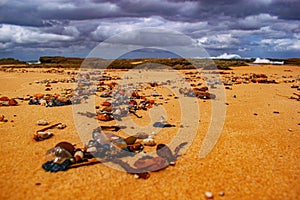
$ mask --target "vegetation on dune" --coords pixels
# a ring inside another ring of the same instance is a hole
[[[13,58],[2,58],[4,59],[0,59],[0,65],[5,65],[8,64],[6,65],[17,64],[25,64],[27,63]]]
[[[285,59],[284,62],[286,65],[293,65],[300,66],[300,58],[291,58],[289,59]]]
[[[131,59],[108,60],[97,58],[69,58],[58,56],[44,56],[40,58],[40,64],[35,64],[27,65],[27,63],[11,58],[0,59],[0,64],[10,68],[15,67],[25,67],[23,66],[17,66],[22,64],[32,68],[55,68],[59,67],[64,68],[94,68],[101,69],[105,68],[116,69],[122,69],[145,68],[149,69],[152,68],[166,68],[166,66],[177,70],[190,69],[198,68],[207,69],[215,69],[230,70],[230,67],[237,66],[244,66],[249,64],[247,63],[251,63],[255,60],[237,59],[210,59],[180,58],[153,58]],[[284,59],[284,63],[288,65],[295,65],[300,66],[300,58],[292,58],[290,59]]]

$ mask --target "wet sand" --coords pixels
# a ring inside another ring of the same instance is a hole
[[[266,84],[260,83],[238,84],[231,86],[232,90],[226,90],[226,119],[220,137],[212,151],[204,158],[199,158],[199,152],[211,121],[211,100],[194,99],[199,105],[200,119],[196,136],[187,151],[177,160],[175,165],[158,172],[152,172],[148,180],[136,179],[129,174],[98,163],[70,169],[64,172],[53,173],[45,172],[41,167],[45,160],[45,152],[61,141],[68,141],[80,147],[84,145],[77,131],[72,106],[53,107],[49,108],[37,105],[28,105],[27,101],[20,101],[18,106],[0,107],[0,113],[9,121],[0,125],[1,157],[0,179],[1,199],[149,199],[205,199],[205,191],[211,191],[214,195],[214,199],[298,199],[300,195],[300,112],[299,101],[290,98],[297,89],[291,88],[291,84],[300,85],[300,81],[292,83],[287,82],[300,77],[300,67],[286,66],[252,66],[250,67],[236,67],[223,77],[254,73],[265,74],[271,79],[275,79],[280,84]],[[7,96],[11,98],[22,97],[36,93],[51,93],[59,92],[64,88],[73,87],[74,83],[60,83],[52,84],[52,91],[46,92],[44,84],[35,84],[35,80],[68,78],[68,74],[42,73],[38,69],[31,72],[0,72],[1,96]],[[168,143],[181,123],[180,119],[181,111],[176,100],[171,98],[164,105],[167,113],[168,121],[177,126],[164,131],[155,137],[158,143]],[[47,140],[37,142],[33,140],[33,133],[40,128],[35,122],[40,119],[48,120],[52,124],[59,122],[67,123],[67,128],[62,130],[52,129],[55,135]],[[138,124],[144,125],[150,122],[149,115],[145,112],[141,112],[142,119],[136,119]],[[160,87],[155,90],[162,94],[165,100],[169,91]],[[115,122],[100,122],[99,125],[113,124]],[[154,147],[148,147],[146,151],[154,151]],[[219,196],[220,191],[224,191],[225,196]],[[114,71],[109,74],[119,74]],[[86,133],[88,138],[91,133]]]

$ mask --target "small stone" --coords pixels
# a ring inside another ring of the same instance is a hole
[[[134,174],[134,178],[139,179],[140,178],[138,174]]]
[[[288,129],[288,131],[292,132],[292,129]]]
[[[38,120],[37,122],[37,126],[38,125],[44,126],[50,124],[45,120]]]
[[[86,152],[91,153],[97,152],[97,148],[95,147],[90,147],[88,148],[87,148]]]
[[[255,113],[253,114],[256,116],[259,114]]]
[[[39,183],[36,183],[34,184],[38,186],[42,184],[38,182]]]
[[[272,112],[275,114],[279,114],[279,112],[277,111]]]
[[[219,194],[219,196],[224,196],[225,194],[225,192],[224,191],[220,191]]]
[[[58,127],[56,128],[60,129],[64,129],[66,126],[66,124],[62,123],[56,126]]]
[[[208,199],[212,199],[213,197],[213,193],[208,191],[206,192],[205,193],[205,197]]]
[[[143,140],[144,145],[147,146],[155,146],[156,144],[156,143],[153,138],[149,136],[149,137]]]

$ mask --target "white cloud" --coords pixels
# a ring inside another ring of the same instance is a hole
[[[45,33],[41,31],[41,29],[29,27],[24,27],[13,25],[9,25],[5,24],[0,26],[0,42],[9,42],[21,44],[34,43],[47,43],[53,41],[69,41],[73,39],[73,37],[65,35],[61,35],[50,33]]]
[[[230,34],[220,34],[205,36],[198,39],[197,40],[199,44],[205,46],[203,47],[219,48],[228,48],[234,46],[239,43],[239,41],[238,39],[233,37],[233,35],[229,33]]]
[[[74,26],[66,26],[68,27],[64,27],[64,29],[63,33],[66,35],[77,37],[81,34],[80,33],[76,27]]]
[[[277,51],[295,50],[300,50],[300,41],[297,39],[264,39],[260,42],[267,48],[271,48]]]

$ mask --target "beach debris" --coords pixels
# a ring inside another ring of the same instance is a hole
[[[183,96],[192,97],[196,97],[202,99],[215,99],[216,97],[216,95],[208,92],[208,88],[207,87],[203,87],[201,88],[191,88],[193,89],[181,88],[179,89],[179,93],[185,95]]]
[[[62,93],[60,94],[54,93],[56,94],[45,94],[37,93],[30,97],[28,103],[30,105],[39,105],[48,107],[61,106],[76,104],[78,104],[84,101],[88,98],[89,92],[87,92],[87,95],[83,95],[76,92],[79,92],[72,89],[64,89],[66,90]]]
[[[205,193],[205,197],[208,199],[212,199],[213,197],[213,193],[209,191],[206,191]]]

